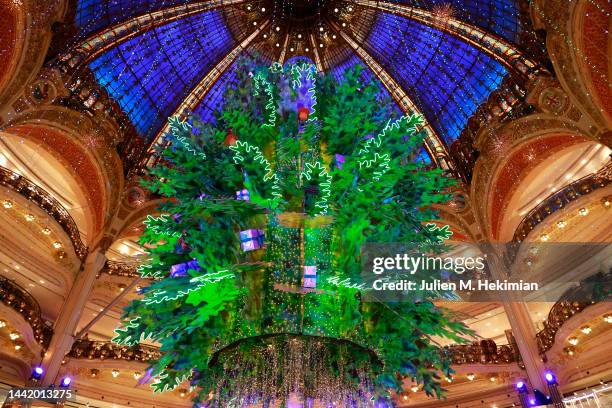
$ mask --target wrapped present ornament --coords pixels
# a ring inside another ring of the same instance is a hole
[[[264,231],[260,229],[250,229],[248,230],[240,231],[240,235],[241,247],[243,251],[251,251],[263,248],[264,240]]]
[[[316,288],[316,283],[317,279],[316,275],[317,271],[317,267],[315,266],[304,266],[303,285],[304,288]]]
[[[236,191],[236,198],[237,200],[250,201],[250,194],[248,190],[249,189],[241,189],[243,190]]]
[[[188,276],[188,271],[191,270],[200,271],[201,269],[197,260],[194,259],[187,262],[182,263],[171,266],[170,270],[170,274],[172,278]]]
[[[335,160],[337,168],[342,169],[345,161],[345,159],[344,155],[340,154],[335,154]]]

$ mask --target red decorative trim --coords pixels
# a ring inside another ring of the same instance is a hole
[[[19,47],[18,48],[19,16],[16,7],[9,1],[0,0],[0,13],[2,16],[0,19],[0,62],[0,85],[6,83],[14,65],[14,60],[17,56]]]
[[[596,93],[601,103],[601,107],[611,119],[612,117],[612,89],[610,85],[612,79],[609,74],[610,70],[609,66],[612,56],[608,54],[609,46],[608,47],[609,37],[608,33],[610,20],[599,8],[604,8],[608,16],[612,13],[612,3],[603,1],[596,6],[594,1],[586,4],[585,11],[583,29],[583,37],[584,55],[587,63],[585,65],[588,71]]]

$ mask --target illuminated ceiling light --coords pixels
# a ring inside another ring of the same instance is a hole
[[[247,7],[247,11],[248,9],[250,11],[252,8],[249,4]]]
[[[263,12],[267,11],[266,10],[265,7],[262,7],[261,10]]]
[[[113,369],[111,373],[114,378],[118,377],[120,373],[121,372],[117,369]]]
[[[557,222],[557,227],[563,229],[561,228],[565,228],[567,225],[568,224],[564,221],[562,220]]]
[[[608,209],[611,205],[612,204],[609,198],[605,198],[602,201],[605,208],[606,206]]]
[[[9,335],[10,339],[14,341],[15,340],[19,338],[20,337],[20,333],[16,331],[12,331]]]
[[[119,284],[118,286],[120,291],[122,292],[126,289],[126,285],[124,284]]]
[[[45,281],[41,279],[40,281],[39,279],[39,283],[41,284],[45,284]]]
[[[0,320],[0,328],[2,328],[6,327],[7,323],[5,320],[1,319]]]
[[[543,234],[540,236],[540,240],[544,242],[548,241],[550,238],[551,237],[547,234]]]
[[[257,21],[254,21],[253,24],[255,26],[257,26]]]
[[[8,200],[4,200],[3,203],[4,208],[7,208],[8,209],[13,207],[13,205],[12,201]]]
[[[403,395],[403,399],[404,401],[408,400],[408,396],[407,395]]]
[[[416,386],[412,386],[411,389],[411,391],[416,393],[417,392],[419,391],[419,387],[415,385]]]
[[[342,24],[342,27],[346,27],[346,23],[344,21]]]
[[[448,377],[446,377],[446,380],[448,383],[452,383],[453,382],[452,378]]]
[[[324,31],[324,28],[323,27],[319,27],[319,31],[322,32]]]
[[[583,208],[579,209],[578,213],[582,216],[586,216],[589,212],[590,211],[586,208]]]
[[[320,48],[323,48],[324,45],[321,43],[319,45]]]
[[[497,378],[496,376],[492,376],[489,378],[490,382],[494,382],[498,379]]]
[[[280,44],[278,43],[275,44],[276,47],[280,47]]]
[[[307,48],[306,46],[305,51],[308,52],[309,50],[308,46]]]
[[[187,390],[185,389],[180,389],[179,392],[180,397],[183,398],[186,396]]]
[[[46,227],[42,229],[41,232],[46,235],[50,235],[51,233],[51,229],[47,227]]]
[[[136,371],[135,373],[134,371],[133,377],[137,380],[141,378],[142,374],[140,372]]]
[[[575,353],[574,348],[572,347],[568,347],[564,348],[564,350],[569,356],[573,356]]]
[[[21,349],[22,347],[23,346],[19,343],[18,343],[14,345],[14,349],[17,351]]]
[[[62,247],[62,245],[59,241],[55,241],[53,244],[53,247],[56,249],[58,249]]]
[[[95,377],[94,378],[98,376],[99,374],[99,370],[94,368],[95,369],[91,369],[90,372],[91,377]]]
[[[264,34],[263,37],[266,38],[268,37],[267,34]]]
[[[280,27],[278,25],[275,29],[277,32],[280,31]]]
[[[612,314],[608,314],[604,316],[604,321],[609,324],[612,324]]]
[[[475,378],[476,377],[475,374],[471,373],[467,374],[466,376],[469,381],[473,381]]]
[[[35,218],[36,217],[32,214],[27,214],[23,217],[27,220],[26,221],[30,222],[34,220]]]
[[[569,339],[568,337],[568,343],[569,343],[574,346],[578,344],[579,341],[578,338],[574,337],[570,337]]]
[[[337,37],[334,33],[332,36],[333,39],[336,39]]]
[[[352,10],[354,9],[350,6],[346,9],[350,12],[354,11]]]
[[[298,39],[301,39],[302,37],[301,33],[300,35],[299,33],[297,36]]]
[[[290,51],[293,52],[294,50],[293,46],[292,48],[291,46]]]
[[[590,334],[592,331],[592,330],[589,326],[585,326],[580,329],[582,333],[584,333],[586,335]]]
[[[339,10],[338,8],[334,8],[334,12],[336,13],[340,11]]]

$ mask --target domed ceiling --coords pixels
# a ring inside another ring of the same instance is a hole
[[[381,79],[403,111],[420,111],[429,123],[430,133],[438,145],[448,146],[456,139],[478,107],[500,86],[505,76],[512,70],[524,71],[531,67],[520,52],[521,21],[518,0],[392,0],[388,1],[356,0],[347,2],[331,0],[276,1],[212,0],[78,0],[74,20],[77,31],[72,47],[93,72],[97,80],[119,104],[141,135],[152,141],[163,131],[167,117],[178,113],[193,112],[211,120],[213,110],[221,105],[224,88],[235,79],[236,61],[240,55],[255,54],[268,63],[276,61],[287,62],[303,56],[314,62],[319,69],[339,75],[351,65],[361,64],[367,67],[366,76]]]

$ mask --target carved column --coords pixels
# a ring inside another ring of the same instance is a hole
[[[536,338],[536,328],[530,316],[525,302],[513,298],[511,291],[507,294],[502,296],[502,303],[511,327],[512,333],[521,356],[526,370],[529,381],[533,387],[543,392],[547,390],[546,384],[544,380],[545,367],[540,355]],[[499,256],[492,251],[487,254],[489,262],[489,266],[492,278],[501,280],[508,279],[509,274],[507,269],[504,265]]]
[[[70,350],[74,341],[74,337],[76,329],[84,308],[89,298],[95,282],[97,275],[104,265],[106,260],[104,245],[89,253],[82,265],[80,270],[59,315],[54,327],[54,335],[43,360],[43,365],[45,368],[45,372],[42,382],[44,386],[54,383],[62,362],[65,356]]]

